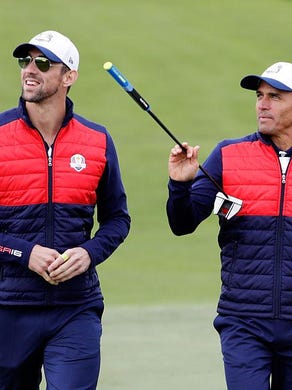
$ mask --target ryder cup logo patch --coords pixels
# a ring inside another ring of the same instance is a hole
[[[83,156],[80,154],[76,154],[71,157],[70,166],[70,167],[74,169],[78,172],[79,172],[86,168],[86,164],[84,156]]]

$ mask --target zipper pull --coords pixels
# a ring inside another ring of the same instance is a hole
[[[285,151],[279,151],[279,158],[281,166],[282,176],[282,184],[285,184],[286,182],[286,173],[290,160],[290,158]]]
[[[48,150],[48,166],[52,166],[52,150],[51,145]]]

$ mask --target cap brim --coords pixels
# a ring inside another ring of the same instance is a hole
[[[34,45],[27,43],[23,44],[22,44],[15,48],[15,50],[13,52],[13,56],[17,58],[19,58],[27,56],[30,50],[36,48],[42,52],[45,57],[54,62],[62,63],[62,60],[49,50],[39,45]]]
[[[284,84],[274,79],[263,77],[256,75],[248,75],[242,79],[240,83],[241,87],[247,89],[256,91],[259,87],[261,81],[265,81],[268,84],[274,88],[285,91],[291,92],[292,90],[292,89],[287,86]]]

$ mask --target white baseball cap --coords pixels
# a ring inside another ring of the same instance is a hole
[[[269,67],[260,75],[249,75],[243,78],[240,83],[241,87],[252,90],[257,90],[261,81],[264,81],[274,88],[285,91],[292,92],[292,63],[284,62],[277,62]]]
[[[40,50],[48,59],[54,62],[62,62],[72,70],[78,70],[79,62],[79,53],[76,47],[69,38],[55,31],[46,31],[40,33],[31,39],[28,43],[24,43],[16,47],[13,52],[13,56],[17,58],[25,57],[32,48],[36,48]]]

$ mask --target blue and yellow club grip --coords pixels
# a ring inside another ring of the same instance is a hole
[[[150,110],[150,106],[142,96],[137,92],[133,86],[121,72],[110,62],[105,62],[107,63],[104,63],[103,67],[118,83],[135,101],[143,110],[148,111]]]

